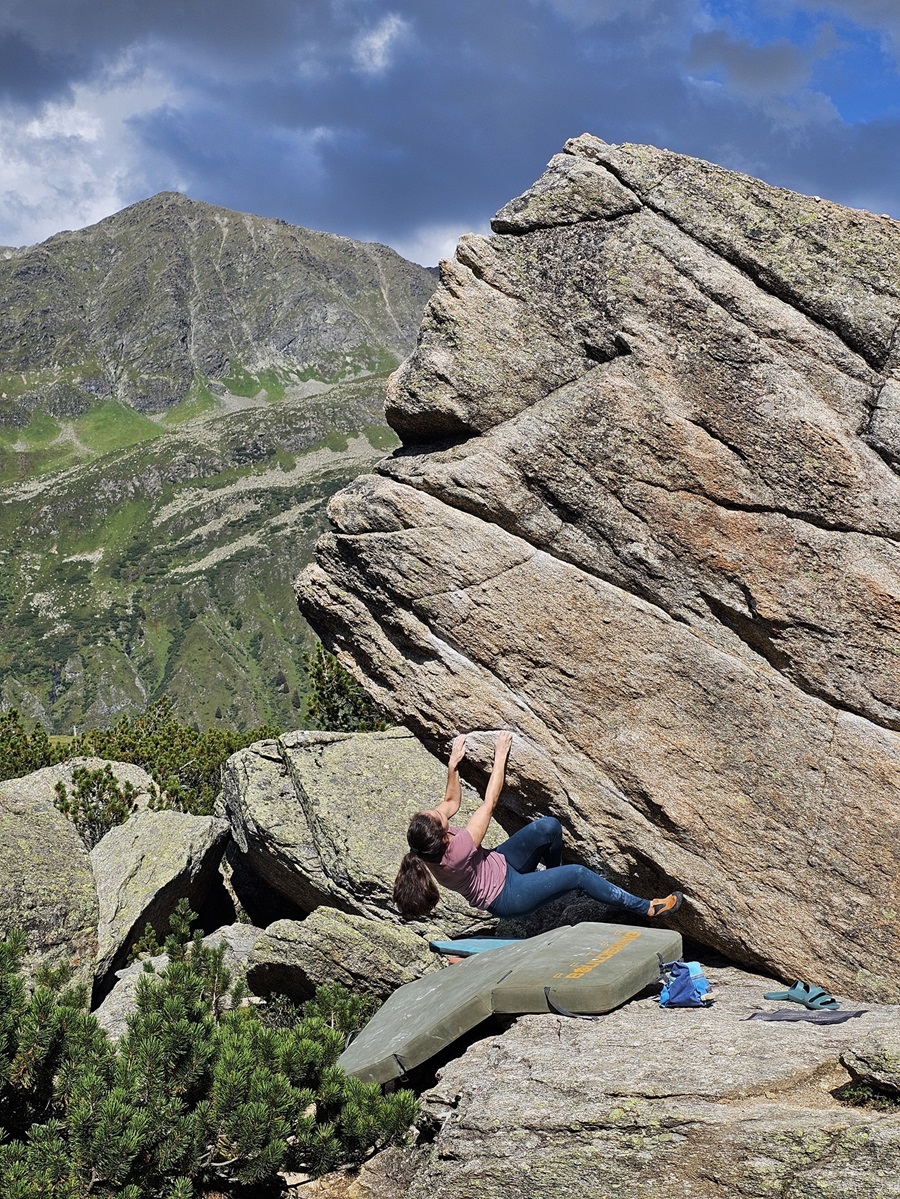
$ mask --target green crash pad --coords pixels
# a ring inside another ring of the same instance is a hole
[[[549,987],[552,1002],[579,1014],[606,1012],[618,1006],[658,978],[660,955],[666,962],[681,957],[683,943],[679,934],[667,928],[650,929],[603,923],[583,923],[549,932],[474,956],[397,989],[339,1058],[339,1063],[350,1075],[383,1084],[422,1064],[493,1013],[537,1013],[550,1011],[544,989]]]
[[[483,938],[463,938],[445,941],[433,940],[428,943],[431,950],[442,955],[456,955],[464,957],[520,943],[522,939],[518,938],[506,939],[493,937]]]

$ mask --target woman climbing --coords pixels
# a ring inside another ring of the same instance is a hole
[[[465,753],[465,735],[456,737],[451,748],[445,797],[435,808],[415,814],[406,835],[411,850],[404,856],[394,886],[394,899],[400,913],[407,919],[425,917],[436,905],[440,895],[435,882],[460,893],[471,905],[501,917],[524,915],[564,893],[581,890],[604,904],[654,918],[677,910],[684,897],[677,891],[664,898],[647,900],[628,893],[582,865],[561,865],[562,833],[560,822],[551,816],[532,821],[492,851],[481,848],[502,789],[513,734],[505,731],[497,735],[493,766],[483,801],[463,829],[451,828],[449,822],[461,805],[461,788],[458,766]],[[547,868],[540,873],[535,869],[542,861]]]

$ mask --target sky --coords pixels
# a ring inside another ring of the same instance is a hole
[[[462,232],[486,232],[493,212],[532,183],[568,138],[588,131],[610,142],[648,143],[689,154],[798,190],[900,218],[900,0],[0,0],[0,246],[31,245],[63,229],[80,228],[162,190],[176,190],[198,200],[388,245],[426,266],[451,253]]]

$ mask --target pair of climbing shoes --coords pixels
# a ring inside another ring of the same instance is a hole
[[[811,1010],[832,1010],[839,1009],[840,1003],[821,987],[813,986],[799,980],[791,987],[785,991],[765,993],[764,998],[769,1000],[780,1001],[788,1001],[800,1004]]]

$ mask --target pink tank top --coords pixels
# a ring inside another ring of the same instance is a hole
[[[497,898],[504,887],[507,875],[507,861],[502,854],[476,846],[469,832],[465,829],[451,829],[451,839],[446,848],[440,863],[426,863],[439,884],[462,895],[475,908],[486,909]]]

